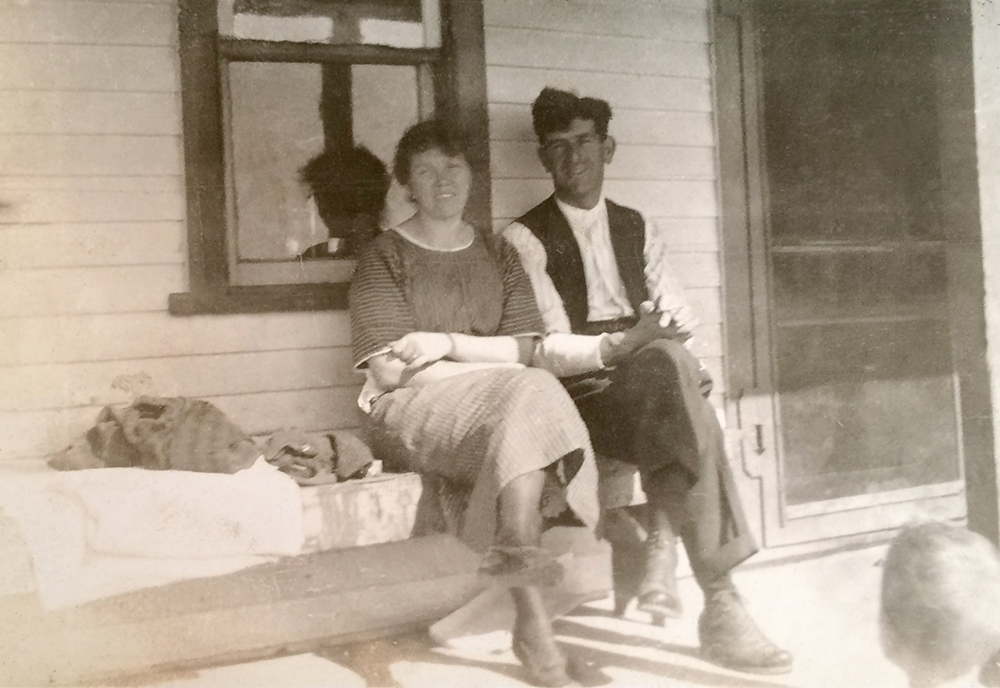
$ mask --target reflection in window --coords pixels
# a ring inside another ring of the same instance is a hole
[[[387,165],[402,131],[420,118],[418,67],[408,65],[266,62],[233,62],[228,65],[229,121],[228,158],[230,226],[237,229],[231,235],[230,249],[236,281],[246,284],[297,281],[341,281],[349,276],[352,265],[305,266],[292,273],[278,264],[296,261],[309,249],[322,243],[328,247],[305,254],[310,257],[350,258],[361,244],[349,228],[356,218],[338,217],[359,204],[349,198],[356,185],[338,191],[328,188],[330,183],[347,183],[352,175],[337,166],[350,168],[363,177],[374,165],[360,165],[347,153],[361,146]],[[365,210],[371,221],[358,218],[359,228],[373,223],[392,223],[407,215],[399,189],[392,189],[388,217]],[[330,200],[336,196],[349,205],[339,211],[332,208]],[[303,174],[311,160],[312,176]],[[325,188],[325,194],[314,194],[315,188]]]
[[[385,164],[364,146],[325,150],[311,160],[301,171],[301,179],[308,187],[316,209],[328,231],[328,238],[309,247],[298,256],[305,260],[350,257],[357,255],[367,242],[377,235],[389,185],[389,175]]]

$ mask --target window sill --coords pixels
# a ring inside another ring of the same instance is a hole
[[[242,314],[301,311],[346,310],[348,305],[348,283],[326,283],[320,284],[275,285],[259,286],[241,286],[202,291],[169,294],[168,311],[173,316]]]

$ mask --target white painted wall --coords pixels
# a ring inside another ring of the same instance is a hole
[[[525,0],[487,0],[485,7],[487,77],[490,110],[493,211],[497,228],[503,226],[551,194],[551,184],[536,155],[537,141],[531,128],[530,103],[547,84],[608,100],[614,112],[609,130],[618,143],[616,155],[606,174],[606,193],[614,200],[641,210],[667,234],[675,253],[673,266],[702,322],[695,349],[718,381],[722,381],[722,340],[716,150],[716,136],[712,110],[709,13],[707,0],[600,0],[556,2]]]
[[[0,437],[0,439],[0,465],[34,459],[63,446],[91,425],[102,405],[130,401],[129,386],[154,394],[195,396],[211,400],[251,433],[292,425],[314,429],[357,425],[355,400],[360,378],[351,371],[347,313],[301,313],[173,318],[167,312],[167,295],[187,290],[185,210],[175,1],[36,0],[30,3],[0,0]]]
[[[261,433],[288,426],[316,429],[356,426],[360,418],[354,404],[361,378],[351,370],[347,313],[289,313],[179,318],[167,314],[167,295],[187,290],[185,210],[175,0],[0,0],[0,466],[35,461],[67,444],[91,425],[102,405],[130,401],[130,389],[155,394],[192,396],[211,400],[247,431]],[[528,106],[543,86],[553,84],[608,98],[616,110],[612,128],[620,150],[609,172],[609,195],[645,211],[670,234],[677,250],[676,266],[703,321],[698,350],[718,374],[722,352],[714,129],[711,104],[707,0],[558,1],[485,0],[495,222],[500,226],[546,196],[550,186],[535,158]]]

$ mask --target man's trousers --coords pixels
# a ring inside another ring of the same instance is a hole
[[[724,436],[714,409],[705,396],[706,377],[696,358],[678,341],[659,338],[639,350],[614,369],[564,381],[587,426],[597,454],[634,464],[639,468],[643,489],[650,504],[668,511],[672,527],[680,534],[696,577],[702,584],[712,581],[754,554],[758,549],[749,530],[725,451]]]

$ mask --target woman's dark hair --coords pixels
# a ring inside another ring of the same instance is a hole
[[[300,178],[309,188],[322,215],[354,217],[359,214],[367,214],[377,218],[381,213],[390,184],[390,180],[385,164],[365,147],[351,147],[326,150],[309,161],[300,171]]]
[[[612,117],[612,111],[608,101],[590,97],[580,97],[574,93],[545,86],[532,105],[532,121],[534,130],[540,143],[544,144],[547,134],[568,130],[573,119],[589,120],[594,122],[596,132],[603,138],[607,136],[608,125]]]
[[[403,135],[398,144],[393,165],[393,173],[401,185],[409,184],[412,159],[418,154],[431,150],[438,150],[449,156],[466,158],[468,147],[467,141],[462,133],[450,127],[440,120],[427,120],[411,126]]]

